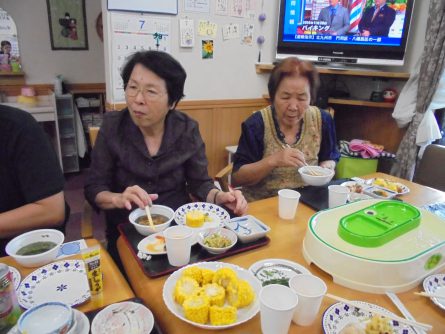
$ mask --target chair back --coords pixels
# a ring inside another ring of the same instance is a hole
[[[219,182],[220,186],[222,191],[228,192],[230,183],[229,182],[229,175],[231,174],[233,167],[233,163],[230,163],[230,164],[226,166],[216,174],[215,179],[215,180]]]
[[[445,146],[433,144],[427,146],[421,159],[417,167],[412,181],[429,187],[431,187],[445,192],[445,173],[444,169],[445,165]]]

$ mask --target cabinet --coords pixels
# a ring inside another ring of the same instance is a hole
[[[391,114],[396,104],[387,102],[375,102],[368,100],[372,89],[372,79],[378,79],[383,80],[384,84],[383,88],[396,87],[399,93],[404,82],[409,78],[409,73],[401,72],[391,72],[367,70],[357,70],[331,69],[319,67],[317,68],[320,75],[321,81],[325,81],[339,78],[345,81],[349,89],[350,98],[345,98],[329,97],[328,104],[334,108],[337,139],[350,140],[356,138],[366,139],[376,143],[384,145],[385,150],[395,153],[406,130],[404,129],[399,129]],[[274,68],[274,64],[256,64],[256,73],[269,73]]]
[[[56,105],[58,126],[59,130],[60,144],[62,163],[64,173],[75,172],[79,171],[79,162],[77,150],[76,120],[72,94],[56,95]]]

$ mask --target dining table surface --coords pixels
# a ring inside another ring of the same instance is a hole
[[[113,260],[104,247],[95,239],[86,239],[87,246],[90,247],[99,244],[100,246],[100,258],[101,268],[103,275],[103,292],[96,295],[92,295],[89,300],[74,307],[78,310],[85,313],[99,309],[112,304],[134,298],[135,296],[131,288]],[[0,262],[13,266],[20,272],[22,280],[38,268],[26,268],[18,264],[12,257],[7,256],[0,258]],[[67,260],[80,259],[82,255],[79,254],[57,259],[54,262]]]
[[[310,217],[316,213],[312,208],[300,202],[297,209],[296,217],[291,220],[281,220],[278,215],[278,197],[273,197],[249,203],[248,212],[269,226],[272,230],[267,234],[271,241],[265,246],[224,258],[220,261],[237,265],[247,269],[257,261],[267,259],[284,259],[292,261],[304,266],[313,274],[323,279],[327,286],[329,293],[351,300],[363,301],[379,305],[399,316],[403,316],[389,298],[384,294],[373,294],[352,289],[335,283],[329,274],[313,264],[308,265],[303,256],[302,245]],[[144,303],[153,313],[157,322],[165,334],[183,333],[210,333],[211,331],[194,326],[183,321],[169,311],[163,300],[162,290],[168,276],[153,278],[148,277],[141,268],[127,242],[121,236],[118,241],[118,250],[130,284],[136,296],[142,299]],[[413,294],[423,290],[420,282],[415,288],[397,295],[413,316],[416,321],[432,325],[433,329],[428,333],[445,333],[445,313],[428,298]],[[438,202],[445,202],[445,192],[443,192],[383,173],[374,173],[361,177],[365,179],[379,177],[402,183],[410,189],[409,193],[399,197],[404,201],[417,207]],[[310,326],[303,327],[291,323],[289,333],[323,333],[322,318],[324,311],[336,302],[324,297],[317,318]],[[231,328],[220,330],[219,333],[261,333],[260,316],[259,312],[253,318],[246,322]]]

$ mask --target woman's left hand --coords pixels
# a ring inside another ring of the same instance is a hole
[[[332,169],[330,170],[335,170],[336,164],[334,160],[325,160],[327,161],[323,161],[319,163],[319,166],[325,168]]]
[[[231,192],[225,192],[219,191],[216,197],[216,204],[225,206],[234,212],[233,213],[239,216],[246,214],[248,205],[246,200],[241,191],[235,190]]]

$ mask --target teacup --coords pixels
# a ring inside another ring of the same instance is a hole
[[[72,326],[73,323],[74,313],[70,306],[59,302],[47,302],[33,307],[29,309],[20,316],[17,326],[19,333],[34,334],[64,334],[68,332]]]

